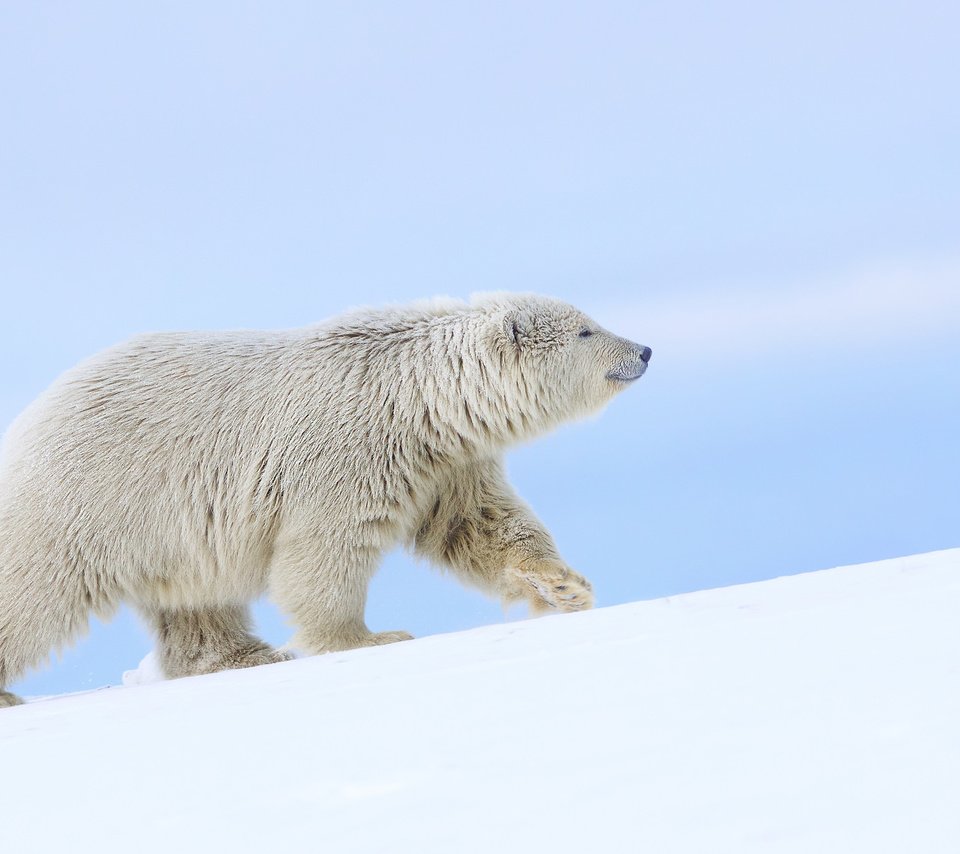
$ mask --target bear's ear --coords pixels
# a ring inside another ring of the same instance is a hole
[[[527,343],[532,330],[532,322],[527,312],[520,310],[512,310],[505,315],[503,322],[504,331],[509,341],[519,350]]]

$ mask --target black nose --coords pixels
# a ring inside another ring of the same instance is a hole
[[[648,347],[644,346],[641,351],[640,358],[644,363],[648,363],[652,355],[652,349]]]

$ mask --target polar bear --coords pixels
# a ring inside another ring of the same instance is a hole
[[[569,304],[545,296],[500,294],[351,312],[319,325],[281,332],[166,333],[143,335],[94,356],[65,373],[11,425],[0,453],[0,707],[19,701],[2,687],[86,629],[90,612],[106,619],[124,600],[136,608],[155,632],[160,665],[169,678],[280,661],[289,657],[253,636],[247,603],[266,592],[293,619],[296,647],[313,654],[410,639],[405,631],[370,632],[364,622],[365,593],[383,552],[400,543],[449,568],[466,582],[508,603],[525,599],[534,611],[577,611],[593,605],[590,583],[563,562],[549,533],[505,480],[502,458],[505,447],[602,408],[615,394],[644,374],[652,351],[608,332]]]

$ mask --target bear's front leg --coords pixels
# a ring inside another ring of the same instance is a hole
[[[379,550],[365,546],[360,531],[354,531],[337,536],[330,533],[323,537],[311,536],[309,530],[290,528],[275,555],[270,571],[270,596],[277,605],[291,616],[297,629],[291,645],[306,654],[318,654],[410,640],[413,636],[404,631],[371,632],[365,624],[364,615],[368,584],[379,562]],[[330,549],[331,543],[341,544],[338,550]]]
[[[555,543],[543,524],[514,492],[506,481],[499,460],[487,459],[457,468],[440,486],[435,502],[422,519],[412,544],[417,553],[449,567],[467,582],[501,598],[505,602],[526,601],[534,613],[591,609],[594,602],[592,589],[588,581],[565,564],[559,556]]]
[[[523,566],[515,571],[523,589],[522,595],[528,602],[533,613],[544,613],[553,610],[568,612],[591,609],[595,603],[592,588],[588,580],[558,559],[552,558],[539,558],[526,560]]]
[[[326,629],[318,632],[307,629],[300,629],[293,640],[293,646],[311,654],[317,654],[354,649],[370,646],[378,646],[413,639],[413,635],[402,630],[378,632],[372,632],[363,624],[356,630],[340,630],[332,632]]]

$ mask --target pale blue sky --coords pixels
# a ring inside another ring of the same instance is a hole
[[[0,14],[0,69],[3,133],[0,146],[1,424],[5,425],[61,371],[94,351],[143,330],[300,326],[354,305],[494,289],[534,290],[570,299],[613,330],[654,347],[651,371],[595,421],[570,427],[508,456],[514,483],[554,532],[568,561],[593,579],[602,605],[958,545],[960,450],[960,196],[959,15],[953,3],[812,3],[164,3],[7,4]],[[372,591],[367,620],[376,629],[403,628],[421,635],[504,619],[499,607],[401,555],[390,556]],[[26,694],[114,684],[149,648],[149,637],[124,614],[52,666],[19,684]],[[287,633],[273,609],[259,609],[264,634],[279,642]]]

